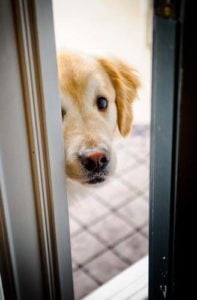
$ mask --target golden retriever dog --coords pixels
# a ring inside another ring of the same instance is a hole
[[[117,127],[121,135],[125,136],[130,132],[133,118],[132,113],[132,104],[137,95],[137,90],[139,86],[139,80],[135,70],[120,60],[116,59],[102,58],[96,58],[88,56],[71,53],[62,53],[58,55],[58,72],[60,85],[63,125],[63,133],[65,149],[65,166],[67,178],[85,185],[94,185],[105,181],[114,172],[116,163],[115,154],[112,147],[112,141]]]

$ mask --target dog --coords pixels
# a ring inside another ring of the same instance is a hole
[[[57,59],[58,65],[58,73],[60,88],[62,111],[62,119],[63,133],[65,152],[65,170],[69,182],[76,183],[80,183],[80,185],[97,185],[105,181],[114,173],[116,164],[116,157],[112,145],[113,138],[117,128],[123,137],[129,134],[133,123],[132,105],[137,96],[137,92],[140,85],[139,79],[135,70],[119,59],[113,58],[101,58],[88,56],[80,54],[64,52],[59,54]]]

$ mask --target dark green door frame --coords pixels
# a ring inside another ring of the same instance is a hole
[[[149,277],[149,300],[170,299],[171,289],[172,268],[171,267],[172,261],[173,245],[172,240],[173,236],[174,208],[175,199],[174,195],[175,185],[175,175],[177,130],[176,126],[176,122],[179,112],[177,103],[179,86],[178,59],[180,51],[180,24],[178,8],[174,1],[155,1],[154,10],[153,47],[152,105],[151,138],[151,159],[150,204],[150,230]]]
[[[195,234],[195,211],[194,207],[197,196],[197,158],[197,90],[196,86],[197,50],[195,34],[196,22],[196,9],[194,1],[171,1],[159,0],[154,3],[153,63],[152,113],[151,150],[151,172],[150,195],[150,240],[149,273],[149,300],[159,300],[165,299],[170,300],[193,299],[195,291],[194,277],[190,270],[193,266],[196,255],[194,239]]]
[[[154,18],[153,54],[153,58],[152,115],[151,142],[151,171],[150,194],[150,252],[149,261],[150,265],[149,282],[149,299],[152,300],[168,299],[170,274],[169,270],[170,266],[170,248],[169,248],[171,229],[170,227],[172,202],[173,170],[174,133],[175,99],[176,95],[174,86],[176,74],[175,70],[176,60],[176,45],[177,21],[173,19],[167,19],[156,15]]]

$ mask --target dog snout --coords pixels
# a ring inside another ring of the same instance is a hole
[[[92,150],[90,151],[85,151],[81,153],[80,153],[79,157],[82,164],[85,169],[90,172],[97,172],[104,171],[107,166],[109,162],[109,156],[107,152],[103,150]]]

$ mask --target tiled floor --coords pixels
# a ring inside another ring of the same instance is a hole
[[[117,140],[114,145],[117,150],[118,161],[117,172],[108,184],[97,189],[85,199],[83,197],[70,206],[70,224],[73,267],[75,294],[75,299],[77,300],[82,298],[128,267],[139,259],[147,254],[148,250],[148,197],[149,175],[149,127],[145,125],[134,126],[132,135],[126,139]]]
[[[132,300],[148,300],[148,256],[145,256],[139,260],[134,264],[133,264],[114,277],[106,283],[100,287],[95,290],[91,293],[83,298],[83,300]]]

